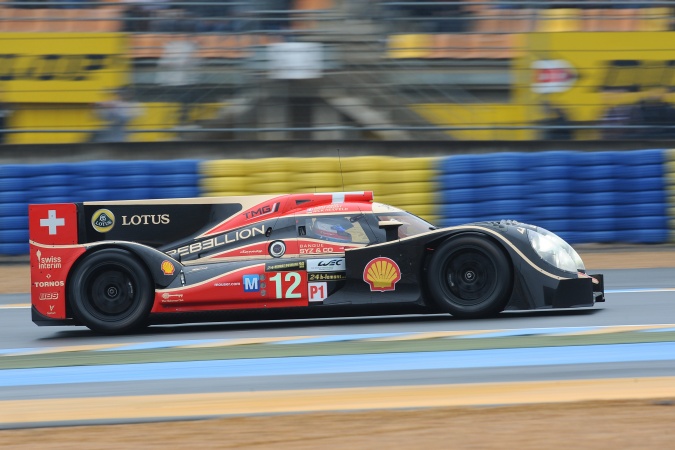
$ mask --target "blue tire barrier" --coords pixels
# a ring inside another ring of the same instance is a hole
[[[122,175],[109,179],[113,184],[107,185],[119,189],[139,188],[146,187],[151,187],[153,182],[152,177],[144,175]]]
[[[150,180],[152,184],[150,185],[156,188],[159,187],[179,187],[183,186],[190,187],[194,187],[198,185],[198,181],[199,177],[195,174],[169,174],[171,175],[166,175],[154,177]]]
[[[621,210],[621,217],[634,217],[657,216],[666,216],[668,211],[668,205],[665,203],[647,203],[643,204],[635,204],[628,207],[623,207]]]
[[[622,191],[632,191],[636,190],[643,191],[666,190],[666,182],[665,178],[661,177],[657,177],[655,178],[651,178],[629,179],[623,180],[617,190]]]
[[[139,200],[152,198],[151,197],[154,189],[147,187],[144,188],[118,189],[115,190],[113,194],[116,200]]]
[[[534,167],[528,170],[528,178],[531,180],[569,180],[576,171],[575,166],[565,165],[551,165],[547,166]]]
[[[529,213],[532,221],[536,224],[536,221],[550,219],[569,219],[575,207],[557,206],[551,206],[549,207],[545,207],[533,208]]]
[[[0,255],[15,256],[28,254],[30,248],[28,242],[24,243],[0,243]]]
[[[532,206],[536,207],[555,206],[569,206],[577,204],[580,200],[580,196],[570,192],[547,192],[538,194],[534,193],[529,200]]]
[[[665,203],[667,200],[667,194],[665,190],[657,190],[655,191],[629,191],[621,192],[619,198],[623,205],[630,205],[652,203]]]
[[[611,178],[605,179],[593,179],[577,180],[574,184],[574,191],[578,193],[612,192],[620,189],[622,183],[625,184],[622,180]]]
[[[72,195],[67,196],[56,196],[44,197],[34,200],[30,203],[39,204],[62,203],[68,203],[76,201],[76,197]]]
[[[5,165],[0,165],[0,178],[2,179],[12,177],[19,178],[23,178],[33,176],[34,174],[31,168],[33,165],[21,164],[9,164]]]
[[[12,203],[6,203],[2,202],[4,203],[0,203],[0,217],[15,216],[28,216],[28,202]]]
[[[31,197],[30,191],[25,190],[21,191],[0,191],[0,204],[11,203],[26,203],[30,201]]]
[[[449,203],[441,206],[440,213],[442,217],[452,218],[455,217],[462,217],[469,218],[474,217],[477,210],[475,203]]]
[[[481,172],[508,171],[520,171],[525,170],[528,166],[528,155],[524,153],[510,152],[505,152],[503,153],[492,153],[478,156],[479,160],[479,167]]]
[[[445,175],[441,176],[439,180],[441,188],[446,190],[463,189],[474,188],[480,186],[477,184],[478,180],[478,176],[473,173],[459,173],[457,174]]]
[[[531,181],[528,185],[533,196],[543,193],[550,193],[571,192],[574,184],[574,180],[564,179],[544,179],[540,180]]]
[[[0,191],[13,191],[24,190],[30,188],[31,184],[27,178],[15,177],[8,177],[6,178],[0,178]]]
[[[581,205],[573,207],[574,214],[574,218],[598,218],[617,217],[623,207],[619,205],[587,205],[581,204]]]
[[[180,174],[198,174],[200,161],[196,160],[170,160],[168,161],[155,161],[151,163],[152,175],[158,176]]]
[[[622,152],[614,151],[602,151],[598,152],[578,152],[574,157],[575,164],[578,166],[588,167],[591,171],[595,166],[614,165],[620,165],[622,162],[621,156]]]
[[[478,171],[478,159],[473,155],[458,155],[441,159],[439,166],[439,172],[442,174],[449,175],[464,174]]]
[[[615,226],[616,219],[612,217],[606,218],[585,218],[577,219],[571,222],[571,231],[613,231]]]
[[[648,165],[621,166],[620,177],[624,179],[633,178],[654,178],[663,177],[664,173],[664,165],[655,165],[652,164]]]
[[[67,186],[73,184],[74,177],[73,175],[57,174],[52,174],[50,175],[38,176],[30,178],[31,188],[43,187],[46,186]]]
[[[564,232],[571,231],[571,225],[572,221],[566,219],[548,220],[544,219],[538,221],[535,225],[539,227],[557,234]]]
[[[80,172],[79,172],[81,176],[88,176],[92,177],[101,176],[110,176],[109,165],[109,161],[92,161],[84,163],[80,166]]]
[[[198,187],[162,187],[160,188],[153,188],[152,192],[153,194],[153,198],[187,198],[198,197],[200,194]]]
[[[30,197],[31,201],[39,200],[45,197],[69,197],[78,189],[74,186],[44,186],[35,188],[30,191]]]
[[[664,150],[658,149],[650,149],[646,150],[636,150],[620,152],[620,159],[623,164],[632,166],[637,165],[662,165],[665,160],[665,154]]]
[[[100,176],[82,176],[77,179],[77,182],[80,188],[87,189],[103,189],[111,185],[111,177],[98,175]]]
[[[86,192],[82,192],[83,198],[87,199],[82,201],[99,201],[118,200],[115,197],[115,191],[108,189],[93,189]]]
[[[595,192],[582,194],[578,194],[578,203],[581,203],[585,205],[598,206],[613,205],[620,204],[622,200],[620,192],[612,191],[614,192]]]
[[[479,203],[477,205],[478,210],[488,212],[492,217],[501,216],[500,218],[504,218],[503,216],[509,216],[523,213],[523,201],[519,200],[497,200],[495,201],[490,201]]]
[[[464,202],[462,203],[475,202],[479,198],[479,194],[478,189],[449,189],[445,190],[441,190],[439,194],[439,200],[442,204],[449,203]]]
[[[587,168],[581,167],[577,167],[575,171],[573,171],[572,176],[575,179],[579,180],[594,179],[617,178],[621,177],[621,172],[622,166],[611,164],[606,164],[602,165],[597,165]]]
[[[549,152],[536,153],[537,156],[529,161],[529,165],[533,167],[567,166],[574,165],[578,152],[572,151],[547,151]]]
[[[0,230],[7,230],[28,229],[28,216],[8,216],[0,218]]]
[[[615,222],[615,229],[620,230],[654,229],[668,229],[668,217],[665,215],[654,215],[652,216],[647,216],[633,217],[622,219],[617,219]]]
[[[28,242],[29,238],[29,232],[27,228],[23,229],[7,230],[0,230],[0,242],[7,243],[19,243]]]

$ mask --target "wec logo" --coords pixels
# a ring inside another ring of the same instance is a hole
[[[330,259],[311,259],[307,260],[307,272],[322,272],[345,271],[345,258],[332,258]]]

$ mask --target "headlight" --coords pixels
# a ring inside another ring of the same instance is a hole
[[[560,269],[569,272],[585,272],[585,267],[580,257],[576,251],[560,237],[549,231],[537,226],[537,232],[528,228],[527,232],[530,243],[532,247],[542,259]]]

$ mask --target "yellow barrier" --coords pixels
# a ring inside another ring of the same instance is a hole
[[[266,158],[249,160],[237,159],[204,161],[199,168],[202,175],[200,184],[206,196],[246,195],[263,194],[279,194],[299,192],[323,192],[373,190],[376,201],[400,207],[428,220],[437,220],[434,197],[437,187],[434,181],[436,177],[435,167],[437,159],[432,157],[408,158],[399,158],[384,156],[363,156],[338,159],[329,157],[313,158]]]

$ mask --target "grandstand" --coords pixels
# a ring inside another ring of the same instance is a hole
[[[105,101],[112,89],[130,88],[143,113],[130,124],[133,141],[189,139],[382,139],[386,140],[511,139],[540,139],[549,125],[543,105],[550,100],[568,113],[572,139],[600,139],[605,98],[581,96],[575,90],[589,78],[584,70],[600,71],[604,56],[614,46],[624,43],[633,54],[613,53],[612,60],[636,60],[635,51],[667,52],[659,33],[669,33],[673,25],[673,9],[668,2],[644,2],[578,1],[561,2],[506,0],[391,1],[323,0],[256,0],[244,3],[230,0],[131,2],[116,0],[94,1],[79,0],[19,1],[0,0],[0,36],[4,48],[3,97],[19,111],[9,121],[9,143],[85,142],[104,123],[95,116],[94,103]],[[100,74],[107,72],[111,80],[68,86],[71,98],[48,94],[65,86],[48,84],[55,79],[47,62],[59,67],[58,73],[75,70],[65,54],[92,53],[105,40],[109,41]],[[530,93],[531,62],[536,59],[569,61],[571,68],[548,67],[544,73],[579,78],[565,90],[549,81],[547,96]],[[598,54],[598,62],[576,58],[582,51]],[[561,58],[559,42],[574,42]],[[635,103],[642,98],[635,95],[620,102]],[[663,77],[661,88],[668,90],[673,86]],[[47,93],[46,97],[26,94],[27,90]],[[304,70],[308,64],[314,67],[311,74]],[[22,52],[36,61],[21,59]],[[657,61],[675,60],[667,55]],[[43,56],[52,56],[42,66]]]

